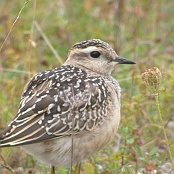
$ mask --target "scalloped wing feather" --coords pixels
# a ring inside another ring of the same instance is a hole
[[[50,71],[40,73],[33,77],[30,82],[26,86],[20,102],[17,115],[14,119],[8,126],[5,131],[0,134],[0,147],[22,145],[40,142],[64,136],[70,136],[72,133],[77,134],[83,131],[90,131],[94,129],[97,125],[101,124],[103,120],[107,115],[107,107],[110,101],[110,95],[107,89],[107,87],[103,79],[99,77],[88,77],[85,71],[75,67],[71,66],[63,66]]]

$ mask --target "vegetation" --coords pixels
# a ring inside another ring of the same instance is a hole
[[[67,58],[68,51],[73,44],[80,41],[93,38],[99,38],[110,43],[120,56],[136,61],[136,66],[121,65],[117,67],[113,75],[119,82],[122,89],[122,99],[121,120],[118,133],[113,142],[108,146],[87,160],[82,166],[83,170],[83,174],[133,174],[154,173],[163,174],[174,173],[174,99],[174,34],[173,30],[174,26],[174,12],[173,8],[174,2],[171,0],[166,1],[160,0],[138,0],[74,0],[70,1],[66,0],[39,1],[35,0],[28,1],[22,0],[15,1],[9,0],[0,0],[0,46],[2,46],[0,52],[0,130],[3,130],[16,114],[20,96],[27,81],[36,73],[42,71],[60,66]],[[1,155],[0,160],[0,173],[5,174],[16,173],[31,173],[35,174],[40,173],[47,174],[49,170],[49,166],[42,164],[16,146],[15,148],[4,148],[0,150]],[[158,84],[158,90],[154,92],[148,84],[143,82],[141,75],[146,69],[156,67],[157,66],[162,75]],[[67,174],[69,169],[57,169],[57,174]],[[5,42],[4,41],[10,30],[11,31]],[[55,54],[52,48],[56,50]]]

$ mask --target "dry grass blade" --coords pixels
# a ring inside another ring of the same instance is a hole
[[[1,166],[5,168],[13,174],[15,174],[15,173],[12,168],[8,165],[6,161],[0,153],[0,157],[4,163],[5,164],[0,164]]]
[[[0,52],[1,52],[3,47],[9,36],[12,31],[12,30],[17,22],[22,12],[25,7],[29,2],[31,0],[26,0],[26,1],[19,12],[18,15],[12,25],[9,32],[8,33],[0,48]]]
[[[11,69],[4,68],[0,68],[0,72],[6,72],[17,73],[30,74],[34,75],[35,73],[30,72],[26,71],[19,70]]]
[[[46,43],[49,47],[53,53],[60,63],[62,66],[63,63],[60,57],[56,51],[53,47],[52,45],[45,34],[44,33],[39,25],[35,20],[34,22],[35,27],[36,25],[37,30],[38,30],[45,41]]]

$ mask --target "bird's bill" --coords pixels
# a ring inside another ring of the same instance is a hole
[[[128,60],[124,58],[120,57],[115,57],[117,58],[113,61],[118,62],[118,64],[136,64],[136,63],[130,60]]]

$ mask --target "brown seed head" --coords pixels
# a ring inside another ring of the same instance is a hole
[[[158,92],[160,80],[162,76],[160,70],[156,67],[152,67],[154,68],[147,69],[142,75],[142,79],[151,90],[156,93],[157,92]]]

